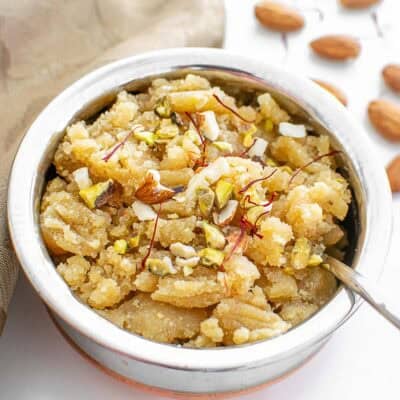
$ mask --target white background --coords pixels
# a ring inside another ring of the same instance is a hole
[[[350,102],[349,108],[365,126],[381,157],[382,164],[386,164],[394,154],[400,153],[400,146],[386,143],[369,127],[365,111],[367,102],[374,97],[381,96],[400,101],[383,86],[380,76],[381,67],[387,62],[400,62],[400,0],[386,0],[376,9],[384,37],[378,36],[370,15],[371,11],[353,12],[345,11],[338,6],[336,0],[292,0],[294,4],[302,10],[306,18],[306,26],[301,33],[291,34],[288,39],[289,51],[285,57],[280,35],[261,28],[253,17],[253,0],[226,0],[227,14],[226,48],[270,62],[282,64],[305,75],[330,81],[341,87],[348,95]],[[0,341],[0,398],[6,400],[82,399],[86,400],[127,399],[154,400],[159,398],[137,390],[108,376],[88,363],[73,349],[69,346],[54,327],[37,295],[33,293],[25,278],[21,275],[13,301],[5,331]],[[304,367],[282,382],[254,394],[241,396],[242,400],[300,400],[399,399],[400,361],[400,334],[368,306],[364,304],[360,311],[336,333],[326,346]],[[308,42],[322,33],[351,33],[361,39],[363,50],[361,56],[354,62],[339,64],[320,60],[309,52]],[[393,245],[381,284],[393,298],[399,293],[400,277],[399,247]],[[399,243],[400,233],[399,197],[394,202],[395,225],[393,243]],[[317,12],[312,10],[317,4],[325,16],[321,22]]]

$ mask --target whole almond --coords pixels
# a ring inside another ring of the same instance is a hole
[[[344,106],[347,106],[347,98],[345,94],[342,90],[328,82],[316,79],[313,79],[313,81],[326,90],[339,100]]]
[[[326,35],[314,40],[310,43],[310,47],[320,56],[326,58],[336,60],[345,60],[357,57],[360,53],[361,47],[357,39],[350,36],[344,35]]]
[[[382,99],[378,99],[373,101],[369,103],[368,110],[369,118],[372,124],[379,133],[387,139],[393,141],[400,141],[400,106],[390,101]]]
[[[365,8],[378,3],[381,0],[340,0],[342,6],[349,8],[357,9],[361,8]]]
[[[278,2],[266,0],[259,3],[255,6],[255,16],[262,25],[272,30],[283,32],[290,32],[300,30],[304,25],[304,19],[301,14],[296,11],[296,10]]]
[[[383,69],[382,74],[385,82],[390,88],[396,92],[400,92],[400,65],[396,64],[389,64]]]
[[[392,192],[400,192],[400,156],[398,155],[393,159],[387,167],[386,169],[390,184]]]

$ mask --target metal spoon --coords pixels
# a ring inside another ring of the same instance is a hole
[[[397,328],[400,329],[400,308],[388,302],[381,290],[373,283],[360,274],[355,270],[349,267],[341,261],[329,256],[326,260],[325,268],[331,272],[343,283],[351,290],[359,295],[371,305],[377,311]]]

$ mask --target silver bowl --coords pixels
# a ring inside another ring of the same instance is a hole
[[[198,350],[157,343],[124,331],[103,318],[77,299],[57,272],[43,242],[38,224],[40,200],[46,178],[46,172],[65,128],[74,120],[93,116],[113,100],[116,93],[122,89],[133,91],[142,89],[155,77],[178,77],[190,72],[203,75],[224,88],[252,93],[267,90],[282,104],[293,113],[304,116],[317,131],[331,134],[335,147],[343,151],[343,170],[352,184],[354,199],[349,224],[351,244],[347,260],[355,268],[372,281],[377,281],[383,268],[391,233],[391,196],[386,176],[364,131],[345,108],[329,94],[309,80],[260,61],[219,50],[190,48],[159,51],[124,59],[105,66],[85,76],[65,90],[46,107],[28,130],[17,152],[10,179],[8,205],[9,226],[16,253],[27,276],[40,296],[50,309],[66,334],[88,355],[102,365],[121,376],[149,386],[178,392],[202,394],[237,391],[271,381],[298,367],[327,341],[332,333],[357,310],[361,302],[342,286],[324,307],[308,320],[281,336],[269,340],[242,346]]]

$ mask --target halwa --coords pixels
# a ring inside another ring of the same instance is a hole
[[[311,127],[283,109],[269,93],[254,95],[250,103],[231,96],[202,77],[189,74],[185,78],[176,80],[155,79],[147,90],[136,94],[121,91],[112,106],[91,122],[79,121],[70,125],[56,151],[53,162],[57,176],[48,182],[41,204],[40,224],[44,241],[56,264],[58,272],[80,300],[98,313],[123,329],[156,341],[198,348],[244,344],[280,335],[311,316],[333,296],[337,287],[336,278],[322,266],[327,253],[343,256],[347,242],[343,225],[351,200],[351,192],[347,181],[338,171],[337,151],[332,149],[329,137],[316,134]]]

